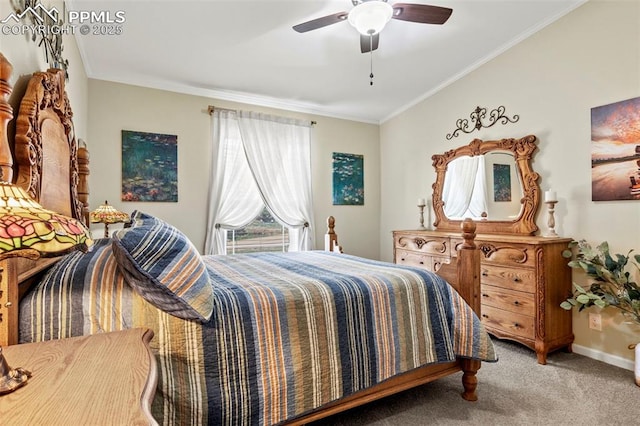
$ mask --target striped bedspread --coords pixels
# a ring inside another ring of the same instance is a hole
[[[285,421],[398,374],[426,364],[453,361],[457,356],[489,361],[497,360],[493,346],[477,317],[452,288],[438,276],[425,271],[350,256],[318,251],[301,253],[206,256],[206,262],[214,287],[214,314],[206,324],[176,318],[153,307],[128,286],[116,266],[110,247],[105,245],[99,254],[88,259],[76,254],[77,261],[67,263],[66,268],[54,268],[42,283],[23,299],[20,310],[21,341],[36,341],[136,327],[149,327],[156,333],[151,345],[158,359],[159,385],[152,409],[155,417],[163,424],[270,425]]]

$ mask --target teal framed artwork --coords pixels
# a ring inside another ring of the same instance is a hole
[[[142,132],[138,131],[122,130],[122,188],[121,197],[122,201],[169,202],[178,202],[177,174],[177,135]]]
[[[333,184],[333,205],[364,205],[364,160],[363,155],[344,153],[338,153],[334,152],[332,160]]]
[[[511,201],[511,172],[510,165],[506,164],[493,164],[494,192],[494,202],[507,202]]]

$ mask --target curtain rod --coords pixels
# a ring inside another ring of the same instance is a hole
[[[208,108],[208,113],[211,114],[217,109],[218,110],[225,111],[236,112],[236,110],[232,109],[218,107],[211,105],[209,105]],[[317,122],[313,120],[310,122],[312,126],[317,124]]]

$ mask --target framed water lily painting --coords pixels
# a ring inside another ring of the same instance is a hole
[[[363,155],[334,152],[332,162],[333,168],[333,205],[364,205],[364,170]]]
[[[138,131],[122,130],[122,190],[121,197],[122,201],[171,202],[178,202],[177,177],[177,135],[142,132]]]

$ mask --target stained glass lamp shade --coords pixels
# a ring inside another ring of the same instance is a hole
[[[0,260],[9,257],[27,257],[34,258],[60,255],[78,249],[86,252],[93,243],[89,231],[85,225],[73,218],[61,215],[44,208],[34,200],[20,187],[4,182],[0,182]]]
[[[118,223],[126,223],[130,221],[129,215],[123,212],[116,210],[113,206],[109,205],[107,201],[105,201],[104,205],[99,206],[96,210],[90,212],[90,221],[93,223],[105,223],[105,233],[104,237],[108,238],[109,235],[108,230],[108,225]]]
[[[13,257],[25,257],[33,259],[43,257],[60,255],[78,249],[86,252],[93,244],[89,231],[85,225],[75,219],[61,215],[46,209],[29,197],[27,193],[21,188],[6,182],[0,182],[0,261]],[[0,348],[0,394],[9,393],[25,384],[31,374],[26,370],[19,368],[13,369],[9,367],[2,354],[2,348]],[[0,279],[4,271],[3,266],[0,270]],[[6,279],[1,279],[0,283],[6,283]]]

